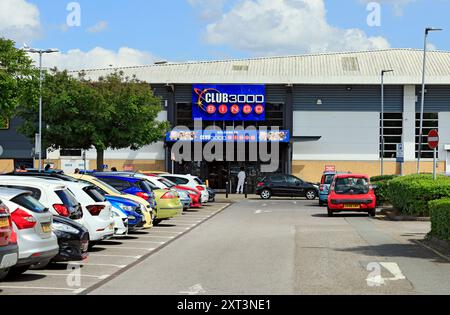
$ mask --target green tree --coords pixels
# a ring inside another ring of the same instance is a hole
[[[45,127],[43,131],[43,146],[54,149],[65,148],[90,149],[94,147],[97,151],[97,170],[103,170],[104,160],[104,151],[109,148],[116,149],[129,148],[137,150],[156,141],[161,140],[168,126],[167,122],[159,122],[155,120],[162,109],[160,99],[154,96],[149,85],[134,78],[125,78],[121,72],[112,74],[95,82],[87,80],[83,73],[77,77],[71,76],[66,70],[61,72],[54,69],[46,74],[43,86],[43,118]],[[31,138],[36,134],[36,116],[37,104],[28,103],[20,108],[19,115],[24,119],[24,123],[20,129],[22,133]]]
[[[29,56],[22,50],[15,48],[15,42],[4,38],[0,38],[0,121],[5,121],[15,114],[15,110],[19,104],[24,102],[33,101],[37,102],[38,92],[38,72]]]

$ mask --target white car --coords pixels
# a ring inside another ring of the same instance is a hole
[[[28,191],[32,193],[32,196],[49,209],[52,214],[62,216],[73,220],[80,224],[82,224],[83,211],[81,206],[70,191],[66,187],[65,183],[49,181],[42,179],[31,177],[5,176],[0,176],[0,187],[11,188]]]
[[[114,221],[111,210],[111,204],[105,200],[103,196],[99,193],[93,185],[75,182],[63,182],[71,193],[75,196],[76,200],[81,204],[83,212],[83,218],[81,219],[81,223],[89,232],[91,246],[96,242],[98,242],[110,238],[114,235]]]
[[[50,261],[55,256],[59,253],[59,247],[57,237],[52,231],[53,215],[41,204],[36,201],[36,199],[32,198],[30,192],[16,189],[10,189],[0,188],[0,197],[4,204],[10,209],[13,226],[14,231],[17,237],[17,244],[19,249],[18,262],[10,271],[13,275],[21,274],[28,270],[31,266],[45,267]]]
[[[185,186],[199,190],[201,193],[201,202],[203,203],[207,203],[209,199],[209,194],[207,190],[207,187],[198,177],[190,175],[170,174],[162,174],[158,176],[168,179],[178,185]]]
[[[120,237],[127,236],[129,231],[128,226],[128,218],[123,212],[118,210],[113,207],[111,209],[112,215],[114,222],[114,236],[116,237]]]

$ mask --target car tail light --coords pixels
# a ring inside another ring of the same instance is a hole
[[[206,189],[202,186],[196,186],[196,187],[199,191],[203,191]]]
[[[13,221],[16,225],[19,230],[30,229],[34,228],[37,222],[35,218],[22,209],[18,208],[17,210],[13,212],[11,216]]]
[[[60,215],[64,217],[69,217],[70,215],[69,209],[68,209],[66,205],[62,204],[54,204],[53,207],[56,212]]]
[[[150,199],[150,195],[144,192],[137,192],[136,195],[137,196],[145,200],[149,200]]]
[[[92,206],[87,206],[87,208],[89,212],[92,216],[98,216],[105,207],[104,205],[90,205]]]
[[[176,195],[172,192],[168,191],[170,192],[165,193],[161,198],[162,199],[176,199]]]
[[[263,187],[264,187],[264,183],[263,182],[259,182],[257,185],[258,188]]]
[[[17,244],[17,235],[14,230],[12,230],[10,238],[10,243],[13,244]]]

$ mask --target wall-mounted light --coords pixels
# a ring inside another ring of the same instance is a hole
[[[348,86],[347,85],[346,90],[350,92],[351,90],[352,92],[353,88],[352,86]]]
[[[318,98],[320,99],[317,99],[316,105],[319,106],[323,105],[323,103],[322,99]]]

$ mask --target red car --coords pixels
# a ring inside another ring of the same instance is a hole
[[[328,214],[331,218],[336,213],[345,211],[358,212],[367,212],[369,215],[374,217],[376,214],[376,198],[374,190],[370,183],[368,175],[348,174],[340,174],[335,176],[330,188],[328,199]]]
[[[9,210],[0,199],[0,281],[6,277],[9,271],[9,268],[14,266],[17,262],[18,258],[18,253],[17,238],[15,233],[13,229],[13,225]]]

